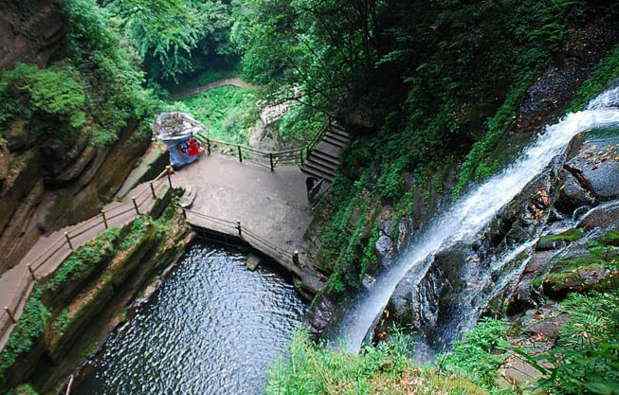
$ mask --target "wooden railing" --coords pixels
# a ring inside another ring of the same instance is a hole
[[[155,201],[161,197],[166,189],[172,186],[170,171],[167,169],[151,182],[145,185],[132,197],[130,202],[121,203],[107,210],[101,210],[100,215],[96,216],[77,225],[52,242],[47,248],[34,258],[28,261],[26,265],[27,270],[21,278],[16,294],[12,302],[5,306],[0,317],[2,324],[0,328],[0,338],[6,340],[5,335],[10,328],[17,323],[19,307],[29,295],[34,283],[41,279],[37,275],[38,270],[65,247],[69,253],[75,250],[74,239],[83,235],[99,226],[104,230],[108,229],[113,220],[133,211],[138,215],[145,214],[139,210],[151,199]],[[1,350],[4,346],[4,342],[0,346]]]
[[[198,133],[195,137],[204,144],[206,150],[209,155],[215,150],[219,149],[224,153],[234,156],[241,162],[248,162],[274,171],[277,166],[292,166],[296,165],[301,166],[310,155],[313,150],[323,137],[329,130],[331,126],[331,120],[329,120],[328,125],[312,139],[308,144],[303,147],[293,149],[276,151],[264,151],[243,145],[226,142],[210,138],[202,133]]]
[[[212,226],[210,229],[207,225],[214,225],[235,234],[240,239],[249,242],[253,247],[278,261],[294,271],[300,267],[299,254],[299,250],[287,251],[277,246],[249,229],[239,221],[232,221],[211,216],[202,212],[192,209],[184,209],[183,212],[186,220],[191,224],[213,230]],[[193,222],[187,217],[190,215],[195,216],[200,222]]]

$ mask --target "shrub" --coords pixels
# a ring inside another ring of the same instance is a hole
[[[482,393],[480,389],[468,381],[459,377],[439,374],[435,369],[416,367],[409,358],[411,339],[396,333],[388,342],[382,343],[375,347],[365,347],[359,355],[330,350],[326,347],[317,345],[311,341],[307,332],[300,332],[294,337],[290,350],[290,356],[285,360],[280,360],[270,369],[266,390],[267,394],[365,394],[382,393],[399,394],[412,393],[425,394],[446,393],[465,393],[469,394]]]
[[[36,286],[27,301],[21,316],[17,324],[11,333],[6,345],[0,354],[0,386],[6,385],[6,371],[16,362],[18,357],[32,349],[42,334],[49,319],[51,314],[41,300],[41,290]]]
[[[546,373],[546,377],[539,381],[539,388],[552,393],[564,393],[568,394],[589,393],[608,394],[615,393],[619,384],[619,295],[616,290],[611,293],[595,293],[587,295],[571,294],[561,305],[561,309],[569,315],[569,321],[561,329],[557,345],[539,358],[551,366]]]
[[[437,361],[439,367],[444,371],[464,375],[485,389],[494,389],[498,370],[508,355],[507,349],[511,348],[506,338],[507,330],[507,324],[503,321],[491,319],[486,319],[480,321],[471,331],[467,332],[461,340],[455,343],[451,352],[440,355]]]

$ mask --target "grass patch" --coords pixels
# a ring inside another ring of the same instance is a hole
[[[403,394],[413,393],[420,394],[453,393],[464,393],[468,394],[483,393],[481,389],[469,381],[457,376],[446,374],[441,374],[434,369],[416,367],[408,357],[410,338],[400,335],[394,335],[391,340],[374,347],[367,347],[358,355],[341,352],[335,352],[313,343],[306,332],[300,332],[294,337],[290,350],[290,357],[275,364],[269,372],[266,394],[372,394],[376,393]]]
[[[574,98],[568,107],[566,112],[574,112],[583,110],[590,100],[608,87],[611,82],[619,77],[619,46],[617,46],[601,61],[594,71],[589,79],[582,84]]]
[[[317,135],[327,127],[327,123],[324,115],[308,106],[303,104],[293,104],[285,115],[276,123],[278,136],[283,144],[289,145],[302,146],[313,140]]]
[[[184,111],[189,113],[206,126],[208,137],[235,144],[247,144],[251,129],[259,118],[259,110],[257,104],[256,92],[251,89],[243,89],[231,86],[223,86],[191,97],[185,98],[180,102],[173,105],[179,111]]]

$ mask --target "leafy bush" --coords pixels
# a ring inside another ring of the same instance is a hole
[[[506,341],[507,325],[503,320],[486,319],[480,321],[473,329],[465,334],[462,340],[456,342],[451,352],[439,356],[437,363],[440,369],[444,371],[464,375],[480,386],[488,390],[494,388],[498,370],[508,355],[507,350],[512,346]]]
[[[578,394],[583,393],[612,394],[616,392],[619,387],[619,295],[616,290],[611,293],[596,293],[588,295],[572,294],[561,304],[561,309],[570,316],[568,323],[562,327],[557,344],[553,349],[537,358],[551,365],[546,371],[547,375],[539,383],[540,388],[552,393]]]
[[[121,26],[125,34],[138,51],[151,77],[156,80],[175,79],[180,75],[190,72],[199,67],[204,58],[233,53],[228,38],[228,32],[232,22],[230,18],[231,6],[225,2],[184,0],[169,1],[165,0],[150,1],[138,0],[109,0],[105,7],[122,21]]]
[[[43,286],[43,290],[53,294],[59,289],[68,281],[73,281],[87,276],[98,266],[105,263],[105,259],[113,253],[115,249],[115,242],[120,234],[120,229],[112,228],[99,235],[93,240],[81,247],[77,249],[63,262],[50,279],[46,280]]]
[[[7,370],[16,362],[20,355],[31,350],[42,334],[51,314],[41,300],[41,290],[36,286],[32,292],[27,301],[22,314],[16,326],[11,333],[7,343],[0,354],[0,386],[4,386],[7,379],[5,375]]]
[[[195,118],[206,126],[208,137],[231,143],[246,144],[250,135],[251,129],[259,118],[259,114],[256,99],[256,94],[253,90],[227,86],[213,89],[195,96],[183,99],[180,105],[173,104],[172,107],[191,113]]]
[[[289,358],[276,363],[269,372],[268,381],[266,390],[267,394],[363,394],[382,393],[399,394],[410,393],[425,394],[446,393],[465,393],[469,394],[482,393],[480,389],[466,380],[456,376],[440,374],[433,369],[416,367],[408,357],[410,338],[396,334],[390,340],[375,347],[367,347],[358,355],[330,350],[323,346],[318,346],[312,342],[306,332],[300,332],[294,337],[290,350]]]
[[[51,130],[57,134],[50,136],[64,138],[75,136],[86,121],[86,97],[83,85],[77,72],[73,67],[66,65],[53,66],[46,69],[40,69],[34,65],[18,64],[14,69],[2,71],[0,75],[0,97],[2,101],[0,109],[0,126],[13,119],[19,118],[28,120],[32,118],[42,118],[48,122],[52,119],[56,119],[63,127],[59,128],[55,125],[38,125],[37,137],[51,137],[42,135]],[[61,132],[70,133],[63,136]]]
[[[296,145],[299,146],[304,145],[313,140],[317,135],[323,131],[326,126],[326,121],[324,115],[303,104],[294,104],[289,110],[277,123],[277,127],[278,135],[284,144]]]

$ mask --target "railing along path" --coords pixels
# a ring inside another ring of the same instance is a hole
[[[301,166],[310,155],[316,146],[330,129],[332,122],[329,118],[328,125],[312,139],[306,146],[294,149],[274,151],[264,151],[243,145],[226,142],[210,138],[202,133],[197,133],[196,138],[205,145],[208,155],[211,155],[213,151],[220,147],[228,150],[228,152],[224,152],[236,157],[241,163],[248,162],[268,169],[273,172],[277,166]]]
[[[49,235],[55,239],[39,254],[33,258],[26,257],[27,261],[23,261],[18,264],[26,269],[19,278],[19,285],[15,296],[11,302],[4,306],[0,316],[0,350],[8,340],[8,333],[16,324],[21,315],[20,306],[24,304],[36,281],[45,276],[40,275],[41,268],[54,257],[59,257],[58,265],[62,263],[67,256],[78,247],[76,239],[86,235],[85,240],[78,240],[80,246],[95,238],[102,232],[110,228],[120,218],[132,213],[128,219],[132,219],[144,213],[140,211],[148,202],[156,202],[172,184],[169,168],[149,183],[139,186],[130,201],[116,204],[106,210],[101,210],[99,215],[73,226],[68,227],[66,232],[56,232]],[[96,230],[97,226],[102,228],[88,236],[87,233]],[[63,252],[67,255],[63,256],[59,252]]]

